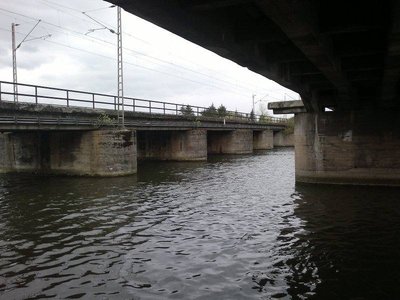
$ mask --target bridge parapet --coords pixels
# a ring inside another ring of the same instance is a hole
[[[2,112],[17,110],[26,112],[63,114],[64,118],[59,118],[61,122],[67,122],[69,118],[65,118],[66,114],[80,116],[92,116],[84,121],[79,117],[82,126],[96,125],[93,116],[101,114],[106,114],[111,117],[111,122],[118,117],[118,111],[122,111],[122,103],[118,104],[118,97],[114,95],[88,92],[27,84],[18,83],[18,104],[11,101],[14,97],[13,86],[13,82],[0,81],[0,108]],[[125,115],[128,120],[127,126],[133,126],[135,124],[129,123],[129,119],[161,119],[170,121],[175,120],[181,121],[184,120],[193,122],[212,123],[236,124],[240,128],[252,126],[256,128],[260,128],[264,126],[274,126],[278,129],[285,125],[287,120],[283,118],[269,117],[257,115],[252,116],[246,113],[234,111],[228,111],[223,115],[209,111],[209,108],[205,107],[196,106],[128,97],[124,97],[124,109]]]

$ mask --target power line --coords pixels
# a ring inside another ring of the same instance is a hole
[[[168,52],[168,53],[173,55],[192,64],[196,65],[214,72],[215,72],[225,76],[224,77],[232,78],[232,79],[236,80],[236,79],[221,72],[216,70],[213,70],[208,67],[203,66],[196,63],[187,59],[176,55],[170,52]],[[40,1],[61,7],[78,13],[82,13],[82,12],[74,8],[64,5],[60,4],[47,0],[38,0]],[[157,46],[153,44],[129,33],[125,32],[122,33],[149,45],[154,47]],[[266,91],[269,91],[258,86],[253,85],[252,89],[247,88],[244,88],[250,90],[255,89]],[[103,8],[98,8],[86,11],[87,12],[91,11],[95,11],[104,9],[109,7],[101,7]],[[78,18],[82,20],[84,19],[82,19],[69,13],[65,12],[65,10],[59,10],[61,11],[68,14]],[[103,23],[108,26],[106,27],[112,28],[115,30],[117,30],[110,25],[104,22]],[[220,81],[221,79],[210,76],[208,76]],[[249,87],[251,84],[248,83]]]
[[[183,77],[165,72],[158,70],[153,69],[137,64],[129,62],[124,61],[125,64],[141,68],[150,71],[158,73],[177,78],[187,81],[195,83],[200,85],[207,86],[229,92],[236,95],[244,97],[248,97],[248,95],[244,94],[240,94],[231,90],[226,89],[213,85],[193,80]],[[46,42],[51,43],[56,45],[83,52],[101,57],[111,60],[116,61],[116,59],[105,55],[93,52],[83,49],[64,44],[59,42],[48,40],[43,40]],[[0,28],[0,30],[6,31],[10,32],[10,30],[2,28]],[[22,33],[16,32],[20,35]]]
[[[214,77],[208,75],[201,72],[195,71],[191,69],[181,66],[175,64],[156,57],[151,56],[139,51],[124,47],[123,49],[135,53],[139,54],[145,57],[153,59],[159,61],[163,63],[169,64],[177,68],[180,68],[190,72],[204,76],[211,79],[220,81],[225,83],[225,84],[233,86],[233,88],[239,88],[247,90],[252,90],[250,88],[239,85],[235,85],[228,81]],[[87,38],[111,45],[115,48],[115,44],[111,42],[97,38],[89,36],[89,37],[82,33],[68,28],[45,21],[42,21],[42,23],[67,31],[71,32],[76,35],[83,36],[80,38],[88,40]],[[23,17],[31,19],[36,21],[37,19],[25,15],[0,8],[0,10],[4,10],[8,12],[14,13]]]
[[[247,87],[237,84],[233,83],[229,81],[214,77],[198,71],[193,70],[184,66],[181,66],[169,61],[164,60],[160,58],[152,56],[136,50],[128,48],[124,48],[124,49],[142,56],[141,59],[147,59],[153,63],[155,62],[148,59],[152,59],[172,66],[178,68],[206,77],[210,79],[219,81],[231,86],[236,89],[242,89],[252,91],[251,87]],[[89,37],[82,33],[59,25],[54,24],[49,22],[44,21],[42,22],[46,24],[63,30],[60,32],[65,33],[64,31],[68,31],[73,33],[76,35],[85,36],[86,40],[88,37],[93,42],[94,40],[111,45],[115,47],[114,43],[108,41],[93,37]],[[14,12],[6,9],[0,8],[0,10],[17,15],[34,20],[38,20],[34,18],[20,13]],[[81,12],[77,10],[60,4],[54,3],[50,1],[44,0],[40,0],[69,9],[78,12]],[[174,77],[178,77],[176,75],[172,75],[162,71],[163,74],[167,74]],[[92,11],[108,8],[110,6],[101,8],[93,10]],[[280,100],[281,99],[271,96],[269,97]],[[268,90],[268,92],[271,93],[276,93],[274,92]],[[255,88],[261,90],[260,86]],[[216,87],[215,85],[206,85]],[[184,78],[179,76],[182,80]],[[107,23],[105,23],[100,25],[103,25]],[[188,80],[193,82],[193,80]]]

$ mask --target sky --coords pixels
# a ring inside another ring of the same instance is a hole
[[[0,81],[12,81],[11,22],[19,24],[16,28],[16,41],[18,45],[40,19],[39,23],[17,51],[18,82],[23,83],[110,94],[117,94],[117,36],[103,27],[116,30],[117,22],[117,8],[110,8],[110,3],[98,0],[0,0]],[[298,99],[298,94],[285,88],[274,82],[165,30],[131,14],[123,11],[122,17],[124,74],[124,96],[208,107],[212,103],[217,107],[222,104],[229,110],[237,110],[243,112],[250,112],[252,108],[252,95],[255,95],[257,113],[266,108],[267,102]],[[104,25],[97,24],[94,19]]]

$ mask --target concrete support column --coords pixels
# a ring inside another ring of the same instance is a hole
[[[387,185],[400,185],[400,111],[373,111],[309,113],[302,113],[295,116],[296,181],[300,182],[346,184]]]
[[[295,134],[291,133],[288,134],[283,131],[277,131],[279,132],[275,132],[273,138],[273,142],[275,147],[293,147],[294,145],[294,135]]]
[[[16,132],[0,135],[0,170],[4,172],[31,172],[49,174],[81,175],[96,176],[111,176],[126,175],[136,173],[137,169],[136,154],[136,132],[125,130],[97,130],[97,131],[39,132]]]
[[[205,130],[201,129],[197,129],[193,130],[171,131],[143,131],[138,133],[138,159],[161,160],[184,161],[196,161],[207,160],[207,135]]]
[[[50,153],[50,169],[52,173],[59,173],[98,176],[116,176],[134,174],[137,170],[137,155],[136,132],[131,130],[96,130],[98,131],[83,132],[80,136],[72,132],[67,134],[61,132],[52,134],[49,145]]]
[[[253,131],[253,149],[256,150],[265,150],[272,149],[274,146],[273,131],[271,130],[261,130],[259,131]]]
[[[245,129],[238,129],[240,130],[226,131],[208,131],[207,136],[207,149],[209,154],[249,154],[253,152],[253,131]]]

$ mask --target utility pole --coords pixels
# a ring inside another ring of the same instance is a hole
[[[117,110],[118,124],[122,127],[124,127],[124,99],[123,76],[123,63],[122,32],[122,24],[121,7],[117,6],[117,33],[112,29],[108,27],[104,24],[91,16],[86,12],[81,12],[86,16],[96,23],[102,26],[101,28],[89,29],[85,35],[92,33],[98,30],[106,29],[112,33],[117,35]],[[104,8],[112,8],[116,6],[116,5],[112,5]]]
[[[118,108],[121,104],[121,110],[118,109],[118,120],[121,126],[124,127],[124,98],[123,77],[123,62],[122,35],[122,26],[121,13],[121,9],[118,5],[117,9],[117,13],[118,25],[117,33],[118,45],[117,49],[118,55],[118,63],[117,61],[118,67]],[[121,116],[120,114],[121,111]]]
[[[13,86],[14,98],[14,102],[18,102],[18,95],[17,76],[17,70],[16,57],[16,53],[17,47],[16,49],[15,31],[15,27],[19,25],[19,24],[12,23],[11,28],[12,26],[12,49],[13,69]]]
[[[19,24],[12,23],[11,27],[12,37],[12,48],[13,68],[13,84],[14,98],[14,102],[18,102],[18,91],[17,72],[16,51],[19,49],[22,44],[22,43],[38,39],[44,39],[51,36],[52,35],[48,35],[27,40],[28,37],[41,21],[42,20],[38,20],[38,21],[35,25],[24,38],[16,47],[15,28],[17,26],[19,26]]]
[[[257,95],[253,94],[252,97],[252,110],[254,114],[255,112],[255,96]]]

